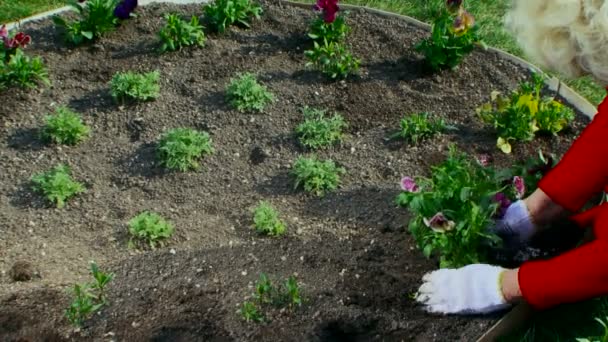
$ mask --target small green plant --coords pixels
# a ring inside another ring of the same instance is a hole
[[[239,311],[245,321],[250,322],[264,322],[266,318],[262,310],[270,306],[278,308],[282,308],[286,307],[292,310],[302,305],[302,299],[300,295],[300,286],[294,276],[290,276],[281,286],[276,287],[271,280],[266,274],[262,273],[259,280],[255,283],[255,292],[253,295],[253,300],[244,302],[242,307]]]
[[[448,158],[442,163],[432,168],[430,178],[419,177],[415,180],[409,177],[402,179],[403,192],[397,197],[397,204],[409,209],[413,216],[409,224],[409,228],[419,247],[428,258],[433,254],[439,254],[441,267],[460,267],[465,265],[487,261],[484,246],[500,243],[500,239],[487,231],[495,219],[500,218],[513,200],[523,198],[527,192],[533,191],[536,185],[534,177],[526,179],[523,175],[536,175],[537,169],[526,169],[518,166],[508,169],[498,170],[471,159],[451,146]],[[533,184],[525,182],[529,179]],[[533,164],[535,168],[540,165]]]
[[[106,288],[109,283],[114,277],[114,273],[106,273],[100,270],[96,263],[92,261],[91,266],[91,273],[94,279],[94,283],[75,284],[73,288],[73,299],[66,311],[66,316],[71,324],[75,326],[82,326],[85,320],[95,312],[101,309],[103,306],[108,304],[106,293]]]
[[[228,100],[232,106],[242,112],[249,111],[256,111],[260,112],[264,110],[265,106],[269,103],[273,101],[274,97],[272,93],[268,91],[266,87],[258,83],[255,76],[250,73],[239,74],[237,79],[231,79],[226,91]]]
[[[310,28],[308,35],[312,40],[317,41],[323,42],[325,39],[329,42],[342,42],[350,31],[350,29],[347,25],[344,16],[340,15],[332,22],[327,22],[321,17],[317,18],[311,23]]]
[[[39,57],[30,57],[24,54],[22,50],[17,48],[9,58],[8,63],[0,59],[0,89],[5,87],[18,86],[24,88],[36,88],[39,84],[50,85],[50,81],[48,77],[48,73],[41,58]]]
[[[454,129],[454,127],[450,126],[442,119],[432,119],[428,113],[422,113],[418,114],[412,114],[402,119],[400,123],[401,127],[400,131],[389,137],[392,139],[402,139],[415,145],[424,140],[432,138],[432,137],[449,129]]]
[[[42,137],[46,140],[58,144],[75,145],[89,136],[90,128],[83,123],[81,117],[66,107],[60,107],[56,109],[54,114],[46,117],[46,124],[42,131]]]
[[[304,122],[297,126],[296,133],[299,138],[300,143],[304,146],[311,149],[317,149],[331,145],[341,141],[343,137],[343,130],[348,126],[341,115],[335,114],[331,117],[326,117],[326,111],[306,107],[302,110],[304,117]]]
[[[190,22],[183,20],[176,14],[169,14],[166,16],[167,24],[159,31],[159,36],[162,44],[160,48],[161,52],[172,51],[178,50],[184,47],[191,46],[196,46],[203,47],[206,39],[203,28],[200,24],[197,16],[192,16]]]
[[[162,245],[163,240],[170,238],[173,233],[173,226],[157,213],[149,212],[143,212],[130,220],[128,224],[129,228],[129,232],[132,238],[146,242],[153,250],[158,244]],[[133,240],[129,241],[131,245]]]
[[[285,232],[286,228],[285,224],[279,217],[278,213],[269,203],[262,201],[254,210],[254,219],[253,219],[256,231],[261,234],[272,236],[277,236],[281,235]]]
[[[264,315],[260,311],[255,303],[250,301],[245,301],[242,306],[242,307],[239,311],[243,318],[247,322],[251,322],[260,323],[264,321],[265,319]]]
[[[431,37],[416,45],[416,50],[424,54],[428,65],[434,70],[453,68],[457,67],[462,61],[466,55],[470,54],[474,49],[476,45],[483,45],[478,35],[478,29],[472,15],[464,10],[461,4],[457,4],[456,8],[452,8],[448,5],[447,9],[442,10],[438,16],[433,22],[432,32]]]
[[[110,84],[112,97],[118,102],[122,102],[126,100],[147,101],[156,99],[159,96],[160,90],[159,82],[160,78],[160,73],[156,71],[141,74],[130,72],[120,72],[115,74],[112,79]]]
[[[595,319],[603,328],[604,332],[602,336],[601,337],[583,338],[577,338],[576,341],[579,342],[608,342],[608,317],[607,317],[603,320],[599,318],[595,318]]]
[[[66,165],[59,165],[47,172],[36,175],[32,177],[33,189],[39,192],[50,202],[55,204],[59,208],[63,208],[67,200],[76,195],[85,191],[85,187],[80,183],[72,180],[70,168]]]
[[[250,27],[249,22],[251,18],[259,19],[263,11],[261,7],[250,0],[216,0],[211,4],[205,5],[204,8],[205,17],[210,27],[216,32],[223,33],[230,25],[237,25],[248,28]]]
[[[212,141],[208,133],[204,132],[200,132],[189,128],[177,128],[169,131],[162,136],[158,145],[158,154],[161,164],[169,169],[175,169],[183,172],[191,169],[196,170],[200,169],[199,159],[205,155],[213,153]]]
[[[295,188],[303,187],[305,191],[313,193],[318,196],[324,196],[326,192],[336,190],[340,183],[340,175],[346,172],[344,168],[336,166],[336,165],[332,160],[320,161],[313,157],[309,158],[301,157],[294,164],[292,172],[295,177]]]
[[[313,48],[314,49],[305,51],[305,55],[310,61],[305,65],[309,67],[313,66],[331,79],[345,79],[349,76],[357,73],[359,69],[360,60],[353,57],[349,51],[340,42],[331,42],[325,39],[321,44],[315,40]]]
[[[493,92],[491,96],[491,102],[478,107],[477,112],[483,122],[492,125],[498,134],[497,146],[505,153],[510,153],[512,149],[511,142],[516,141],[531,141],[537,132],[544,132],[555,135],[564,129],[574,118],[574,112],[551,97],[541,97],[541,91],[544,85],[544,79],[542,75],[534,74],[531,82],[522,82],[517,90],[513,92],[510,97],[506,97],[497,92]]]
[[[58,16],[53,17],[54,24],[63,29],[65,34],[66,41],[72,44],[77,45],[94,40],[109,32],[113,31],[120,20],[115,16],[114,12],[119,3],[119,0],[89,0],[82,6],[79,1],[73,0],[68,3],[73,11],[78,14],[79,19],[73,22],[69,22]]]

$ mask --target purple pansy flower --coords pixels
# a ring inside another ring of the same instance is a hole
[[[0,27],[0,39],[5,40],[7,37],[8,39],[8,30],[5,24]]]
[[[490,164],[491,160],[491,156],[488,154],[482,154],[477,157],[477,161],[481,166],[486,167]]]
[[[138,4],[138,0],[122,0],[117,6],[114,11],[114,15],[118,18],[124,20],[128,19],[133,11],[134,11]]]
[[[516,193],[516,197],[519,199],[523,198],[523,197],[525,193],[525,183],[523,177],[519,176],[515,176],[514,178],[513,176],[513,185],[515,189]]]
[[[494,197],[494,201],[499,204],[499,206],[496,215],[497,218],[503,218],[508,208],[511,204],[511,202],[509,198],[503,193],[497,193]]]
[[[469,29],[474,26],[475,22],[473,15],[468,12],[464,10],[462,10],[454,20],[453,25],[454,32],[458,34],[462,34],[464,33]]]
[[[425,225],[433,230],[433,231],[441,233],[452,230],[455,226],[455,222],[447,219],[442,212],[437,212],[431,219],[423,218],[423,221]]]
[[[414,179],[410,177],[403,177],[400,183],[403,190],[407,192],[418,192],[419,188]]]

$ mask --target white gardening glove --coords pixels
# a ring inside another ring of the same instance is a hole
[[[505,300],[501,288],[500,282],[504,268],[485,264],[473,264],[457,269],[442,269],[431,272],[423,276],[423,283],[420,287],[416,297],[417,301],[425,306],[425,310],[432,313],[451,314],[485,314],[504,309],[510,306]]]
[[[507,209],[504,217],[496,222],[495,226],[490,230],[494,233],[502,238],[505,248],[509,250],[516,250],[527,244],[535,233],[536,229],[524,201],[518,200],[510,205]]]

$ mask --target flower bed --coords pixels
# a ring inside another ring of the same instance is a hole
[[[164,14],[175,11],[187,19],[203,13],[201,6],[150,5],[137,10],[137,15],[91,45],[68,50],[49,19],[23,28],[33,39],[26,52],[43,57],[53,86],[30,91],[11,88],[0,92],[0,160],[4,168],[0,176],[0,267],[7,276],[0,277],[0,335],[63,336],[85,339],[115,336],[118,340],[215,337],[238,340],[292,340],[307,336],[312,340],[331,341],[342,337],[370,341],[380,336],[400,340],[473,340],[496,320],[427,316],[411,299],[424,273],[438,267],[438,260],[425,258],[408,232],[409,214],[394,203],[403,176],[423,176],[447,157],[451,143],[472,156],[488,155],[496,167],[508,167],[542,150],[562,154],[587,121],[581,116],[562,134],[513,145],[511,156],[496,149],[496,132],[480,121],[475,109],[489,101],[491,90],[509,93],[529,74],[491,52],[474,51],[456,71],[429,72],[413,47],[429,34],[400,21],[354,11],[345,16],[351,30],[346,41],[353,55],[361,59],[360,76],[332,82],[315,70],[304,68],[312,43],[306,33],[315,12],[264,1],[261,20],[252,20],[250,29],[229,28],[225,34],[208,33],[204,46],[160,55],[157,34],[165,24]],[[338,189],[316,196],[295,188],[292,167],[299,157],[314,155],[298,141],[294,129],[305,120],[301,110],[306,106],[339,113],[346,123],[342,142],[313,153],[320,160],[331,160],[342,169]],[[275,310],[268,324],[247,323],[236,313],[262,272],[283,280],[294,274],[301,285],[302,305],[298,310]],[[89,259],[116,273],[106,292],[110,304],[84,323],[80,332],[73,331],[63,313],[71,300],[64,289],[87,278]],[[157,157],[157,145],[162,136],[173,128],[189,128],[208,133],[214,151],[195,160],[197,167],[187,172],[167,171]],[[46,115],[59,106],[66,106],[79,113],[90,130],[88,138],[73,147],[50,145],[38,137]],[[69,200],[63,209],[55,209],[30,187],[29,178],[62,163],[70,166],[71,176],[87,189]],[[115,101],[109,86],[116,72],[148,73],[157,70],[160,74],[157,100],[145,102]],[[224,92],[233,79],[250,71],[272,94],[272,100],[258,112],[234,110]],[[456,127],[416,145],[387,139],[399,129],[402,117],[425,111]],[[153,250],[144,243],[130,247],[129,220],[148,210],[171,222],[172,234]],[[265,237],[255,233],[252,211],[263,200],[275,208],[286,228],[281,237]],[[14,262],[27,260],[41,275],[28,283],[13,283],[8,274]]]

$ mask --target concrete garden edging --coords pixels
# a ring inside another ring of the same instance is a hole
[[[494,341],[500,337],[522,326],[529,318],[533,312],[529,305],[524,303],[516,306],[506,314],[477,340],[477,342],[485,342]],[[594,117],[597,111],[595,106],[572,89],[555,77],[549,77],[545,82],[548,88],[564,99],[572,106],[591,119]],[[362,10],[380,16],[402,20],[411,25],[427,30],[431,30],[431,25],[410,17],[363,6],[349,5],[341,5],[341,8],[353,10]],[[11,30],[23,24],[47,18],[70,10],[70,6],[65,6],[60,8],[48,11],[13,22],[6,24],[8,29]],[[543,72],[539,67],[521,58],[501,50],[489,47],[488,50],[499,55],[503,58],[522,67],[535,72]],[[201,4],[209,2],[211,0],[140,0],[138,5],[143,6],[155,3],[192,4],[200,3]],[[311,8],[313,4],[295,2],[284,0],[280,1],[287,5],[303,8]]]

